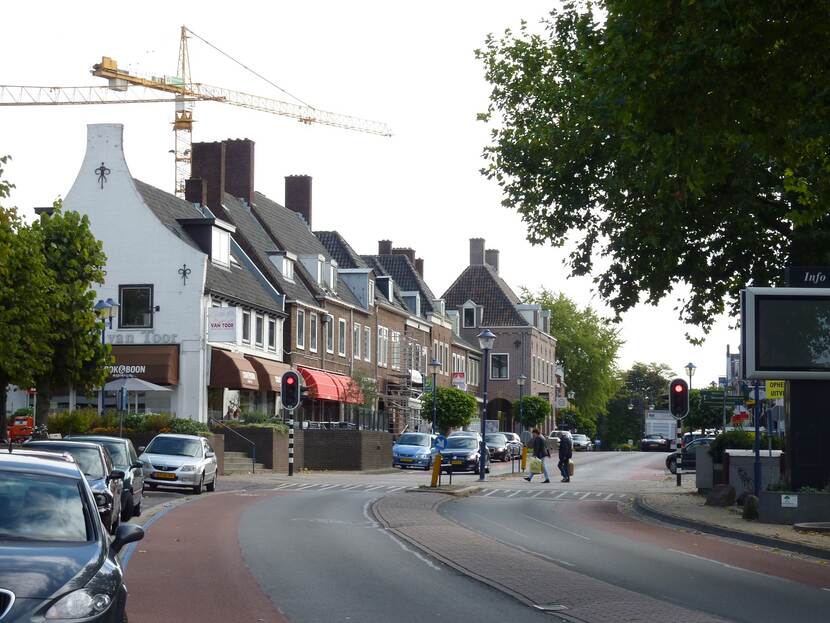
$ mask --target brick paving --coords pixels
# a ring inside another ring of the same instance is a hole
[[[567,620],[588,623],[662,622],[676,619],[689,623],[721,623],[725,620],[681,607],[614,586],[567,569],[545,558],[528,554],[466,529],[440,515],[437,506],[448,498],[440,494],[422,493],[402,493],[387,496],[377,501],[373,507],[373,512],[380,523],[395,534],[448,565],[513,596],[532,607],[556,607],[555,615]]]

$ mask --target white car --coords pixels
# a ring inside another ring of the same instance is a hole
[[[154,489],[158,486],[189,488],[200,495],[205,487],[209,491],[214,491],[218,480],[217,462],[215,453],[205,438],[193,435],[173,434],[158,434],[146,448],[139,448],[145,486]]]

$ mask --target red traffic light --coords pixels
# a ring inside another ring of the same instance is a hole
[[[288,376],[285,380],[286,384],[289,385],[294,385],[295,381],[294,377],[292,376]]]
[[[679,393],[684,391],[684,387],[680,384],[679,383],[674,385],[674,391]]]
[[[677,418],[683,418],[689,413],[689,390],[687,382],[679,377],[670,382],[669,389],[669,410],[672,415]]]

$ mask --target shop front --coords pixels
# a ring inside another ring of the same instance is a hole
[[[176,343],[168,345],[111,345],[111,351],[115,362],[108,366],[108,381],[124,378],[137,378],[175,390],[179,382],[179,347]],[[135,392],[130,394],[131,409],[138,412],[175,413],[175,399],[174,392]],[[117,409],[117,392],[103,392],[103,406],[105,410]],[[76,399],[76,406],[80,406],[80,400]]]
[[[307,392],[307,396],[300,411],[299,418],[308,423],[306,426],[310,428],[320,427],[325,428],[359,428],[364,397],[360,389],[350,377],[332,372],[307,368],[301,366],[297,368],[302,375]]]
[[[243,354],[216,348],[211,348],[210,374],[208,386],[208,415],[213,418],[218,419],[238,417],[241,412],[257,411],[257,401],[259,389],[259,382],[257,374],[249,360]]]

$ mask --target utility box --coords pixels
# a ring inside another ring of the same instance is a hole
[[[701,444],[699,444],[695,449],[695,455],[696,465],[695,470],[696,488],[700,490],[710,490],[714,485],[714,465],[713,460],[709,452],[709,446]]]
[[[728,483],[734,487],[738,496],[745,492],[754,495],[754,463],[755,459],[754,450],[748,450],[726,449],[725,454],[725,461],[728,466]],[[779,450],[772,450],[771,455],[769,450],[761,450],[761,483],[760,490],[765,491],[769,485],[781,482],[782,464],[783,451]]]

